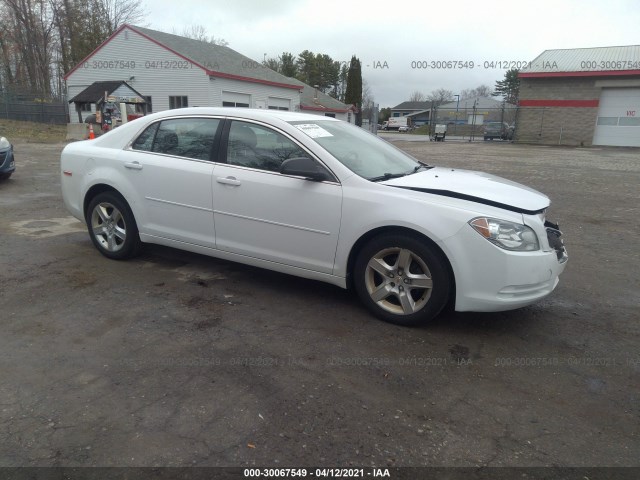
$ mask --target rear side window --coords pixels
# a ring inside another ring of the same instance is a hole
[[[131,147],[135,149],[201,160],[210,160],[217,130],[220,124],[220,119],[198,118],[183,118],[166,120],[152,125],[139,136]]]

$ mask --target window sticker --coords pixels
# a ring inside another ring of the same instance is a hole
[[[294,126],[312,138],[329,137],[334,136],[330,133],[316,124],[298,124]]]

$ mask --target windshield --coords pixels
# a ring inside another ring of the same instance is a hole
[[[289,122],[318,143],[344,165],[358,175],[371,180],[378,180],[411,174],[423,165],[414,158],[403,152],[392,145],[363,129],[344,122],[318,120]]]

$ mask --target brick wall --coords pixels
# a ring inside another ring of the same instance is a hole
[[[516,123],[517,127],[515,137],[515,142],[560,145],[575,145],[588,146],[592,144],[598,108],[544,107],[523,107],[519,109]]]
[[[598,107],[520,107],[518,112],[515,138],[516,142],[561,145],[591,145],[596,122]],[[599,100],[601,88],[596,86],[596,77],[556,77],[554,78],[521,78],[520,101],[527,100]]]

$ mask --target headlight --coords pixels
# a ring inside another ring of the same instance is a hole
[[[11,145],[9,141],[4,137],[0,137],[0,149],[5,149],[10,147]]]
[[[531,228],[525,225],[497,219],[480,217],[470,221],[469,225],[481,235],[489,241],[501,248],[514,251],[535,251],[539,250],[539,244],[537,236]]]

